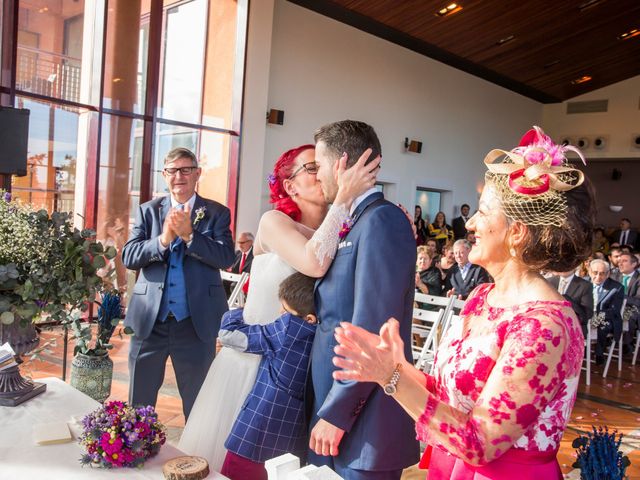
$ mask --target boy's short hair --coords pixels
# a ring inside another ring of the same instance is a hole
[[[278,295],[280,300],[286,302],[288,306],[296,312],[299,316],[303,318],[310,314],[315,315],[314,294],[314,287],[316,279],[310,277],[298,272],[296,272],[283,280],[279,287]]]

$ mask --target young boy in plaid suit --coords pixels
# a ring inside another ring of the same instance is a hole
[[[279,288],[279,297],[282,305],[281,316],[271,323],[264,325],[248,325],[244,323],[242,308],[224,313],[218,339],[221,344],[241,351],[263,355],[255,383],[240,411],[225,444],[228,451],[221,472],[232,480],[267,480],[267,474],[263,464],[267,460],[289,452],[304,458],[307,450],[308,435],[303,397],[306,382],[311,349],[316,328],[316,319],[314,303],[314,279],[299,273],[294,273],[283,281]]]

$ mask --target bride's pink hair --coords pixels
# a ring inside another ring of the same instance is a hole
[[[276,162],[272,173],[268,178],[270,193],[270,203],[274,204],[274,208],[284,213],[290,217],[295,221],[299,221],[301,216],[301,212],[298,206],[286,192],[283,185],[283,181],[289,178],[293,172],[296,158],[304,151],[316,148],[311,144],[306,144],[289,150],[283,153]]]

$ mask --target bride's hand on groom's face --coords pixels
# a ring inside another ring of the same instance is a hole
[[[372,152],[372,149],[366,149],[355,164],[351,168],[347,168],[348,155],[344,154],[336,163],[336,179],[338,186],[338,190],[335,202],[350,207],[352,202],[360,195],[375,185],[376,180],[381,160],[379,155],[369,163],[365,165]]]

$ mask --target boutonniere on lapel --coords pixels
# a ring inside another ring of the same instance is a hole
[[[192,225],[196,226],[199,222],[201,220],[204,218],[206,212],[206,208],[205,206],[201,206],[196,210],[195,215],[196,213],[195,218]]]
[[[353,223],[353,218],[349,218],[343,222],[341,229],[338,234],[340,240],[343,240],[351,230]]]

